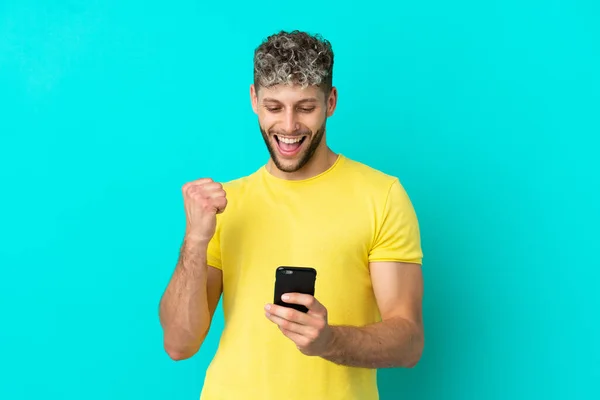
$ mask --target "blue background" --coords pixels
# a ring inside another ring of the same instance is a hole
[[[180,188],[186,181],[206,176],[225,181],[250,173],[263,164],[268,156],[249,103],[253,50],[265,36],[281,29],[301,29],[321,33],[333,43],[336,59],[334,81],[340,92],[338,110],[329,123],[329,141],[334,150],[400,177],[412,198],[422,225],[425,258],[427,342],[422,362],[415,369],[380,372],[382,399],[600,399],[598,263],[600,92],[600,3],[593,1],[461,1],[269,3],[241,2],[218,6],[199,1],[0,1],[0,399],[197,399],[206,369],[216,347],[223,320],[219,314],[202,351],[191,360],[175,363],[163,353],[157,306],[176,261],[184,225]]]

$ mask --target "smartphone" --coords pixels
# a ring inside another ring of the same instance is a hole
[[[286,293],[299,293],[308,294],[314,296],[315,290],[315,285],[317,272],[314,268],[306,267],[280,266],[276,270],[274,297],[274,304],[295,309],[302,312],[308,312],[308,309],[304,305],[286,303],[281,298],[282,295]]]

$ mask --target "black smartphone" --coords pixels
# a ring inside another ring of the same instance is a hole
[[[306,267],[281,266],[276,269],[274,297],[274,304],[295,309],[306,313],[308,310],[304,305],[286,303],[281,298],[282,295],[286,293],[299,293],[308,294],[314,296],[315,292],[315,285],[317,272],[314,268]]]

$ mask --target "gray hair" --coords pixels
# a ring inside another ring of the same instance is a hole
[[[332,86],[332,76],[334,57],[331,44],[319,35],[313,35],[295,30],[291,32],[282,31],[267,38],[254,52],[254,83],[257,89],[261,87],[271,87],[278,84],[291,85],[295,84],[304,87],[315,85],[321,87],[327,95]]]

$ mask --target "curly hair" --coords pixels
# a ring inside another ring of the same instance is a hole
[[[271,87],[278,84],[291,85],[295,84],[304,87],[315,85],[321,87],[327,94],[332,86],[332,78],[334,55],[330,42],[324,39],[319,35],[313,35],[296,30],[291,32],[281,31],[268,37],[254,52],[254,83],[256,87]]]

